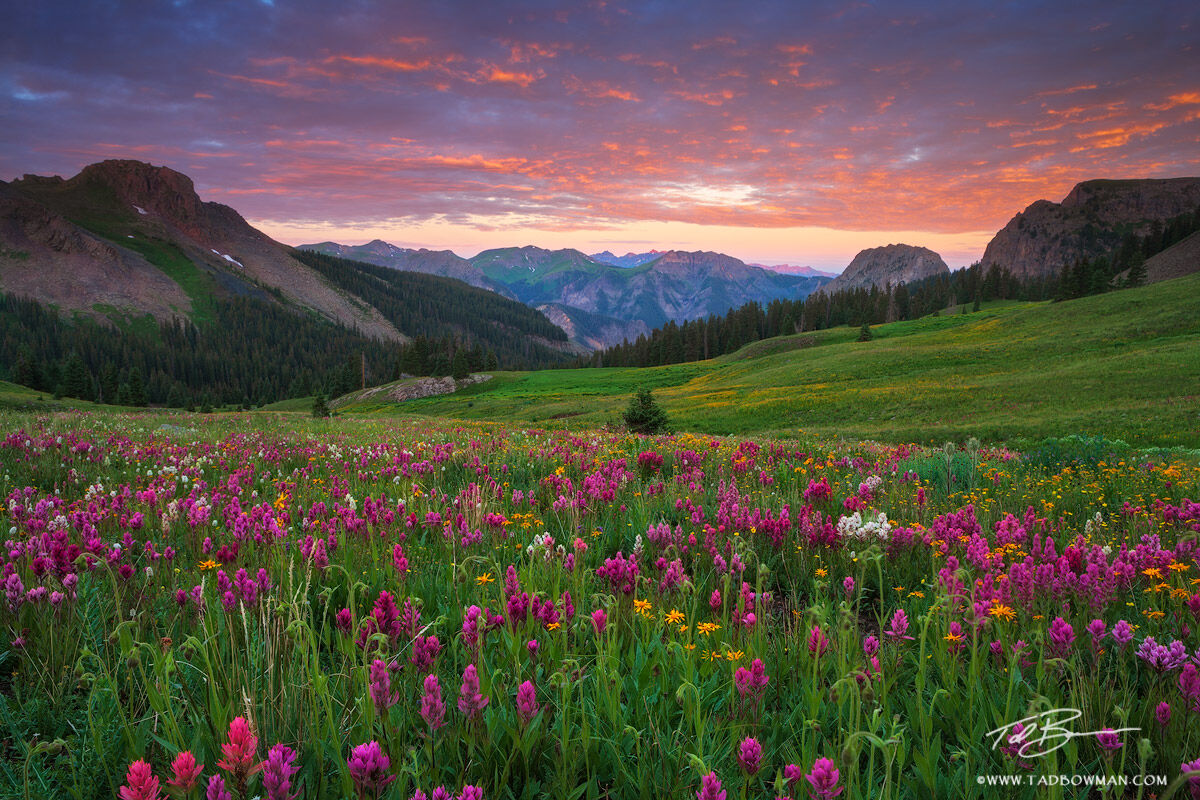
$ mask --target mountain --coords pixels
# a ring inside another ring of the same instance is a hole
[[[902,283],[909,283],[940,274],[948,274],[949,270],[943,259],[935,252],[927,248],[903,244],[890,244],[882,247],[871,248],[860,251],[840,275],[822,288],[823,292],[831,294],[840,290],[877,287],[881,288],[887,285],[897,286]]]
[[[1153,283],[1179,277],[1200,271],[1200,230],[1146,260],[1146,283]]]
[[[208,393],[214,402],[273,400],[320,390],[334,372],[353,384],[366,375],[380,382],[391,379],[397,363],[396,346],[418,336],[426,340],[431,364],[441,364],[434,356],[468,349],[474,364],[493,362],[500,368],[550,366],[580,352],[542,313],[519,302],[450,278],[402,272],[334,257],[295,251],[253,228],[231,207],[200,200],[189,177],[167,168],[131,161],[108,161],[86,167],[73,178],[27,176],[0,187],[0,372],[3,379],[20,359],[27,374],[33,364],[42,372],[36,389],[54,391],[56,370],[74,357],[82,360],[91,397],[102,392],[102,374],[140,375],[152,403]]]
[[[327,242],[300,248],[335,254],[351,254],[366,261],[399,269],[443,274],[452,269],[473,285],[486,286],[535,308],[552,308],[548,313],[572,330],[571,340],[591,348],[611,346],[669,321],[680,322],[722,313],[751,301],[766,303],[779,299],[797,299],[805,297],[826,282],[828,278],[780,274],[719,253],[670,251],[654,253],[652,259],[636,266],[618,267],[573,249],[553,251],[530,246],[492,249],[465,260],[444,251],[407,250],[380,243],[352,247]]]
[[[589,256],[595,260],[614,266],[625,268],[631,268],[650,262],[660,255],[664,251],[653,250],[643,253],[636,253],[630,252],[623,256],[617,256],[608,250]]]
[[[625,341],[634,341],[640,336],[644,336],[650,334],[650,328],[644,322],[623,320],[556,303],[541,305],[537,307],[550,321],[567,333],[570,341],[577,343],[588,351],[600,350]]]
[[[467,260],[448,250],[438,250],[402,248],[377,239],[362,245],[344,245],[332,242],[303,245],[299,248],[406,271],[419,272],[457,279],[474,286],[492,291],[511,297],[503,285],[487,278],[480,269]]]
[[[1080,259],[1106,255],[1117,247],[1126,234],[1145,234],[1154,224],[1197,209],[1200,204],[1200,178],[1185,178],[1130,180],[1094,180],[1077,184],[1060,204],[1040,199],[1015,216],[988,244],[981,262],[985,271],[993,266],[1003,268],[1020,277],[1060,273],[1063,267]]]
[[[343,327],[355,329],[369,338],[398,341],[405,337],[375,309],[352,301],[290,256],[286,248],[250,226],[233,208],[200,200],[189,177],[172,170],[135,161],[113,160],[87,166],[73,178],[26,176],[7,185],[13,203],[4,211],[6,249],[30,253],[26,265],[35,263],[44,270],[40,280],[28,280],[27,270],[9,270],[7,263],[0,277],[0,289],[89,313],[110,294],[119,280],[128,298],[115,307],[154,315],[160,321],[178,313],[196,315],[195,303],[206,301],[208,283],[221,293],[266,298],[268,294]],[[163,293],[159,290],[164,275],[177,284]],[[193,306],[178,300],[181,290]],[[78,258],[81,246],[89,257]]]
[[[749,266],[754,266],[784,274],[800,275],[810,277],[815,277],[834,278],[840,273],[815,269],[809,266],[803,266],[786,264],[774,265],[768,265],[751,262],[747,262]]]

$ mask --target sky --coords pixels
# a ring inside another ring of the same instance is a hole
[[[202,198],[234,206],[253,224],[289,245],[329,240],[355,245],[378,237],[401,246],[449,249],[468,256],[489,247],[528,245],[621,253],[670,248],[716,250],[753,262],[842,269],[859,249],[900,242],[931,247],[954,268],[977,261],[991,235],[1035,199],[1061,200],[1082,179],[1200,175],[1200,4],[1193,2],[744,2],[405,2],[250,0],[219,2],[0,0],[0,179],[31,173],[73,175],[84,165],[107,158],[135,158],[191,175]]]

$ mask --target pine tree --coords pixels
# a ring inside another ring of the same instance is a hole
[[[14,382],[23,386],[39,390],[45,390],[43,377],[37,361],[27,346],[22,348],[14,368],[13,377]]]
[[[451,376],[456,380],[462,380],[468,377],[470,372],[466,350],[460,347],[454,354],[451,364]]]
[[[488,350],[486,358],[485,369],[489,371],[494,371],[499,369],[498,359],[495,352],[491,350]]]
[[[1146,281],[1147,275],[1144,256],[1139,252],[1134,254],[1131,260],[1131,264],[1128,271],[1125,283],[1126,287],[1132,288],[1143,285]]]
[[[79,399],[92,399],[92,379],[78,353],[73,353],[63,365],[61,382],[62,386],[61,392],[63,396]]]
[[[128,389],[128,405],[139,407],[145,407],[148,403],[141,369],[137,365],[130,370]]]
[[[623,416],[624,421],[629,430],[635,433],[650,435],[655,435],[666,431],[669,423],[666,413],[655,401],[649,389],[643,388],[631,399],[628,407]]]
[[[871,341],[873,337],[872,334],[869,323],[864,322],[857,340],[859,342],[864,342]]]
[[[323,394],[318,394],[313,398],[312,413],[313,418],[326,418],[330,416],[330,412],[325,398]]]

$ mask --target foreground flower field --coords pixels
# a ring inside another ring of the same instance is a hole
[[[399,420],[391,423],[77,413],[52,417],[4,416],[0,482],[6,538],[0,607],[0,791],[11,797],[401,798],[730,798],[1026,796],[1200,797],[1200,693],[1200,467],[1168,453],[1025,454],[976,446],[939,449],[811,441],[751,441],[682,435],[649,439],[602,432],[552,432]],[[995,776],[1019,776],[1017,786],[989,788]],[[1070,714],[1028,720],[1053,709],[1077,709]]]

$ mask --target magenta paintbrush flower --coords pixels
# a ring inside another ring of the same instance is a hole
[[[232,794],[227,789],[224,779],[218,775],[214,775],[210,777],[205,794],[205,800],[232,800]]]
[[[722,786],[721,782],[717,777],[714,771],[702,777],[700,788],[696,793],[697,800],[725,800],[726,793]]]
[[[829,641],[819,626],[812,626],[808,640],[808,648],[811,654],[819,657],[825,653],[829,646]]]
[[[397,777],[389,774],[390,760],[376,741],[372,741],[353,748],[348,764],[349,770],[360,798],[375,797]]]
[[[267,800],[296,800],[299,796],[299,792],[291,793],[291,779],[300,768],[296,763],[297,753],[288,746],[281,744],[276,744],[269,749],[267,758],[263,765],[263,786],[267,794]]]
[[[607,615],[604,609],[596,609],[591,615],[592,622],[597,635],[601,634],[604,632],[607,622]]]
[[[399,698],[399,693],[392,690],[390,671],[386,662],[380,659],[375,659],[370,666],[370,682],[369,693],[375,705],[377,711],[381,712],[385,711],[397,702]]]
[[[463,788],[457,799],[458,800],[483,800],[483,790],[481,787],[472,785],[466,785]]]
[[[748,776],[752,776],[758,772],[761,766],[763,752],[761,744],[753,737],[747,736],[740,744],[737,758],[739,765]]]
[[[810,785],[814,797],[825,799],[837,797],[842,792],[844,787],[838,786],[840,775],[832,759],[822,757],[817,760],[808,774],[804,776]]]
[[[891,620],[890,626],[885,633],[890,638],[896,640],[913,640],[913,637],[906,635],[910,625],[906,612],[902,609],[897,609],[894,614]]]
[[[536,698],[536,690],[534,684],[527,680],[520,685],[517,694],[517,710],[518,716],[523,726],[527,726],[539,712],[540,708]]]
[[[193,755],[188,751],[181,751],[171,763],[173,778],[167,781],[168,785],[179,789],[185,793],[191,792],[196,786],[203,769],[203,764],[197,762]]]
[[[441,695],[440,683],[435,673],[426,676],[423,685],[424,693],[421,700],[420,714],[433,732],[445,725],[445,718],[446,708]]]
[[[154,776],[150,764],[141,760],[132,763],[127,770],[126,783],[119,789],[118,793],[121,800],[161,800],[158,778]]]
[[[475,665],[470,664],[464,669],[458,702],[458,709],[470,719],[475,717],[490,703],[490,698],[484,697],[480,691],[480,683]]]

